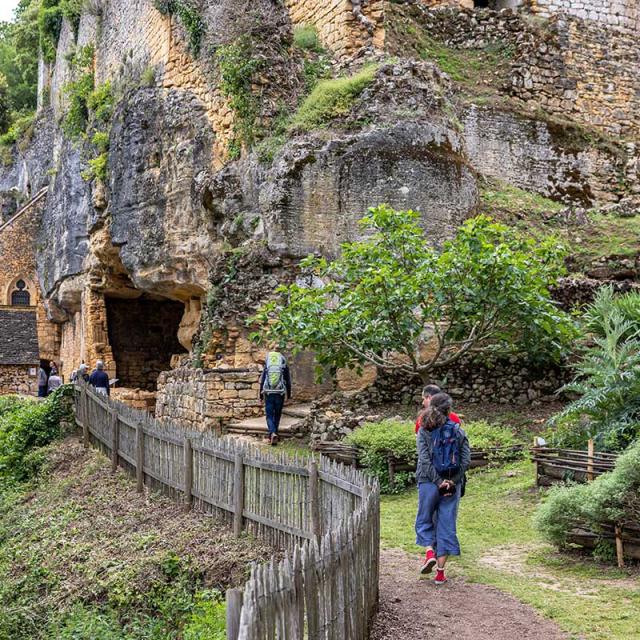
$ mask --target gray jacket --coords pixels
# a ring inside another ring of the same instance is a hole
[[[438,473],[432,463],[432,453],[431,432],[421,427],[418,432],[417,444],[418,454],[418,459],[416,475],[416,483],[431,482],[439,485],[445,480]],[[470,466],[471,456],[471,452],[467,436],[462,428],[457,427],[456,433],[459,440],[460,452],[460,468],[457,474],[453,475],[450,479],[457,485],[461,483],[464,474]]]

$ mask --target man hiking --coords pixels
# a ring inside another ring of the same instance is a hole
[[[291,381],[290,372],[285,358],[280,352],[269,352],[266,357],[265,366],[260,379],[260,398],[264,400],[268,432],[267,442],[272,445],[276,445],[278,438],[278,430],[286,395],[287,399],[291,399]]]

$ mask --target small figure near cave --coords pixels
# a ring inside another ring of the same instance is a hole
[[[104,362],[101,360],[97,360],[96,364],[96,368],[89,377],[89,384],[93,386],[98,394],[110,396],[110,389],[109,376],[104,370]]]
[[[269,352],[266,357],[265,366],[260,381],[260,398],[264,400],[268,434],[267,441],[272,445],[276,445],[278,440],[278,431],[285,399],[291,399],[291,378],[289,368],[285,358],[280,352]]]
[[[51,371],[48,381],[47,390],[47,394],[51,394],[63,384],[62,379],[59,374],[57,368],[53,367]]]

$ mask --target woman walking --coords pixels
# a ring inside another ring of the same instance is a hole
[[[418,439],[418,461],[416,479],[418,485],[419,503],[415,526],[418,545],[426,548],[424,562],[420,570],[422,574],[430,573],[436,566],[435,584],[446,583],[445,568],[448,556],[461,554],[456,529],[456,522],[464,475],[470,464],[470,449],[467,437],[460,425],[453,422],[449,416],[452,404],[451,397],[445,393],[438,393],[432,397],[429,406],[422,416]]]

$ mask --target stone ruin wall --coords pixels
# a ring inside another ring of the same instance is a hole
[[[384,43],[384,0],[370,0],[366,2],[359,0],[284,0],[293,25],[315,25],[321,43],[339,57],[351,56],[360,48],[370,44],[381,49]]]
[[[548,113],[571,118],[611,135],[636,140],[640,139],[640,121],[637,116],[640,109],[640,60],[637,34],[604,27],[600,24],[578,18],[558,16],[551,18],[547,26],[547,36],[545,42],[534,42],[520,51],[514,66],[512,81],[512,94],[527,103],[539,105]]]
[[[259,372],[255,369],[206,369],[178,368],[171,371],[164,372],[159,376],[156,406],[156,417],[162,421],[168,421],[196,431],[214,430],[220,432],[223,425],[234,419],[241,419],[261,413],[262,404],[259,398]]]
[[[636,0],[528,0],[527,5],[532,12],[543,17],[549,17],[562,13],[596,22],[611,27],[627,30],[631,33],[636,33],[640,27],[640,6]]]
[[[24,395],[36,395],[38,390],[37,376],[29,376],[29,366],[19,365],[0,365],[0,396],[5,395],[19,394]]]

